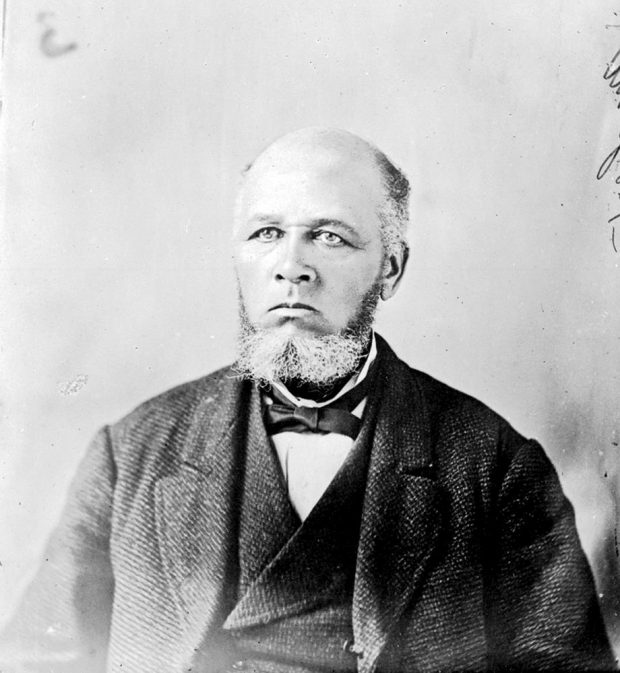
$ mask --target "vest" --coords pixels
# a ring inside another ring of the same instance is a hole
[[[309,516],[302,523],[290,504],[286,487],[275,452],[266,433],[259,438],[248,438],[239,515],[238,578],[237,602],[224,623],[223,630],[229,637],[232,670],[258,671],[268,673],[315,673],[331,671],[354,672],[357,668],[357,658],[350,645],[353,640],[351,610],[361,515],[372,434],[369,421],[365,419],[364,425],[343,465]]]

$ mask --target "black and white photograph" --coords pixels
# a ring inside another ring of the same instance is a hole
[[[223,0],[196,2],[2,0],[0,188],[0,673],[394,673],[478,671],[615,671],[620,660],[620,4],[562,0],[520,2]]]

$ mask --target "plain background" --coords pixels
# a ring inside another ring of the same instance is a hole
[[[294,128],[317,124],[344,127],[373,141],[410,175],[413,185],[410,269],[398,294],[380,310],[379,329],[405,361],[487,402],[525,435],[540,439],[557,467],[564,487],[576,508],[580,535],[595,572],[606,619],[620,650],[620,568],[614,540],[620,503],[620,321],[619,254],[613,250],[609,219],[620,210],[616,164],[601,182],[595,177],[602,160],[618,144],[619,100],[601,74],[620,45],[620,23],[612,1],[559,0],[500,3],[490,0],[349,1],[213,0],[206,2],[157,1],[6,0],[2,127],[5,224],[2,231],[2,407],[0,619],[7,615],[36,566],[45,540],[60,511],[68,483],[89,439],[100,425],[116,420],[149,396],[230,362],[234,356],[236,290],[230,260],[231,209],[240,169],[272,139]]]

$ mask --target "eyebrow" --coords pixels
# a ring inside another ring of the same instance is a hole
[[[311,221],[311,226],[316,227],[322,227],[322,226],[342,228],[352,234],[357,234],[356,230],[349,224],[341,220],[330,218],[320,218]]]
[[[280,222],[280,220],[277,216],[273,215],[265,215],[259,214],[251,217],[248,221],[248,223],[270,223],[274,224]]]

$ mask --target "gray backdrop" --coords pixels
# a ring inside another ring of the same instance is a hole
[[[619,144],[620,100],[602,73],[620,46],[620,21],[612,1],[560,0],[500,3],[489,0],[350,1],[214,0],[207,2],[157,1],[5,0],[2,136],[5,225],[2,230],[3,446],[0,462],[1,494],[0,618],[5,617],[37,563],[45,539],[57,517],[73,470],[95,430],[159,391],[228,363],[234,356],[235,286],[230,264],[231,207],[239,169],[274,137],[298,127],[319,124],[342,126],[376,142],[412,177],[413,191],[410,268],[399,294],[381,310],[379,330],[407,362],[489,403],[523,433],[541,440],[557,467],[565,490],[575,505],[581,540],[592,562],[609,626],[620,649],[618,555],[613,538],[618,524],[620,371],[619,260],[613,217],[620,212],[616,160],[600,181],[595,178],[602,161]]]

